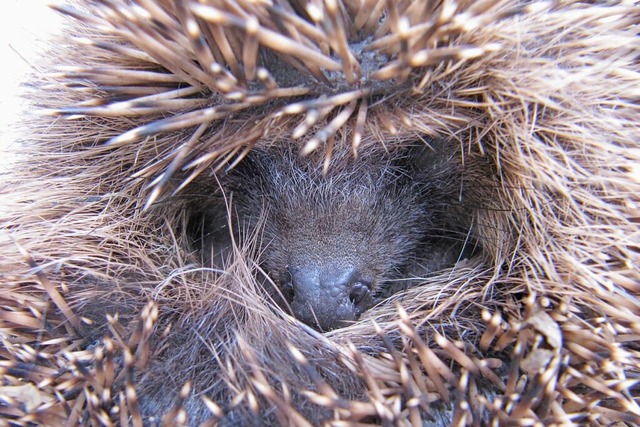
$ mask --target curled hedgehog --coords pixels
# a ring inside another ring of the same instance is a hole
[[[28,82],[27,96],[41,114],[25,117],[22,157],[5,177],[0,279],[3,388],[1,411],[13,424],[252,425],[332,425],[631,424],[640,422],[638,391],[640,313],[638,255],[640,44],[637,34],[640,15],[631,1],[585,4],[568,1],[325,1],[99,0],[55,6],[70,22]]]

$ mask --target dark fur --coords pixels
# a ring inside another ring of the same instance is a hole
[[[482,162],[474,159],[464,167],[459,145],[454,142],[438,141],[387,151],[382,148],[366,150],[355,159],[348,148],[337,149],[325,174],[321,156],[300,156],[296,144],[283,144],[275,148],[255,149],[231,171],[221,176],[219,182],[232,208],[231,222],[222,213],[227,211],[218,194],[218,204],[199,203],[195,206],[207,206],[207,210],[194,214],[198,224],[197,232],[206,235],[202,250],[211,263],[218,268],[229,253],[230,237],[226,225],[230,223],[239,242],[259,227],[260,262],[279,289],[273,295],[292,308],[295,316],[321,331],[350,324],[375,303],[410,285],[413,279],[453,265],[476,249],[470,233],[473,221],[470,206],[478,204],[471,182],[480,175]],[[359,287],[351,296],[349,287],[354,281]],[[209,191],[216,193],[217,180]]]

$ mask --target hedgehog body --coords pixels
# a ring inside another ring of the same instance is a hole
[[[203,422],[246,425],[380,424],[384,425],[587,424],[640,423],[638,393],[640,314],[638,255],[640,48],[637,33],[640,17],[633,2],[514,1],[333,1],[97,0],[56,7],[70,18],[66,32],[52,43],[28,84],[27,96],[42,114],[24,117],[22,156],[2,181],[3,208],[0,263],[1,413],[16,424],[193,425]],[[345,285],[328,302],[318,287],[324,265]],[[396,277],[411,278],[411,287],[393,289]],[[362,273],[387,263],[373,280]],[[366,223],[374,230],[363,239],[359,227]],[[365,258],[367,268],[353,267]]]

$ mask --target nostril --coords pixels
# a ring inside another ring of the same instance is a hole
[[[294,288],[291,274],[288,270],[281,273],[279,283],[280,283],[280,287],[282,294],[287,301],[291,301],[294,296]]]
[[[294,288],[292,283],[290,282],[286,282],[283,287],[282,291],[285,297],[289,301],[293,299],[294,295]]]
[[[357,306],[361,305],[366,302],[369,298],[370,290],[368,285],[362,282],[357,282],[352,288],[349,296],[350,300],[353,304]]]

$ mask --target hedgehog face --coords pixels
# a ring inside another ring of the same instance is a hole
[[[349,169],[338,165],[325,175],[312,159],[302,158],[292,151],[271,153],[255,151],[235,173],[233,198],[240,221],[255,223],[258,217],[264,217],[262,263],[280,289],[296,318],[323,331],[345,326],[353,322],[374,303],[376,293],[391,279],[398,277],[407,267],[425,235],[428,213],[418,194],[405,166],[393,163],[380,155],[349,161]]]
[[[420,206],[411,206],[409,200],[405,200],[404,206],[410,208],[404,211],[394,211],[391,201],[402,196],[373,188],[366,188],[368,199],[361,198],[362,194],[351,194],[353,189],[327,181],[300,199],[292,192],[286,200],[280,199],[283,204],[273,206],[265,226],[264,237],[269,246],[264,253],[264,264],[267,270],[280,285],[289,301],[294,315],[306,323],[322,330],[328,330],[345,326],[354,321],[373,304],[375,292],[381,289],[387,280],[398,276],[420,242],[422,236],[418,233],[408,233],[404,230],[419,230]],[[339,194],[334,201],[322,200],[326,195]]]

